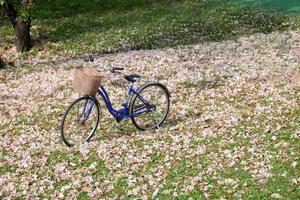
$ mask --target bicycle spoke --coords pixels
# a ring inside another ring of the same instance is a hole
[[[98,124],[99,120],[99,108],[90,97],[82,97],[73,102],[66,112],[63,118],[62,125],[61,129],[64,142],[68,145],[79,144],[88,140],[94,133]]]
[[[155,128],[159,128],[161,124],[164,120],[165,119],[168,112],[169,106],[169,98],[165,90],[161,87],[157,85],[153,84],[154,85],[150,85],[141,91],[134,101],[132,111],[133,113],[138,114],[133,117],[133,122],[136,126],[142,130],[150,129]],[[143,109],[141,109],[142,105],[146,108],[145,112],[139,112]]]

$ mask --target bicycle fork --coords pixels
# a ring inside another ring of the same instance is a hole
[[[88,120],[93,109],[95,102],[95,96],[93,100],[93,101],[90,102],[90,106],[88,106],[88,101],[90,100],[86,100],[83,105],[82,110],[77,120],[77,122],[81,122],[84,126]],[[88,109],[88,113],[86,113],[86,109]],[[83,116],[84,118],[83,117],[82,122],[81,119]],[[90,108],[87,108],[88,107]]]

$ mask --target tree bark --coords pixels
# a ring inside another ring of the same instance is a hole
[[[24,22],[19,18],[18,17],[15,19],[15,23],[14,28],[16,37],[15,44],[16,47],[19,52],[29,51],[32,46],[31,38],[30,33],[31,21],[29,18],[28,20]]]
[[[1,57],[0,58],[0,69],[4,68],[5,66],[5,64]]]
[[[12,1],[7,0],[9,1],[5,1],[4,5],[4,9],[6,12],[14,28],[16,37],[15,44],[19,52],[29,51],[32,46],[31,35],[30,37],[31,18],[29,17],[28,16],[27,20],[23,20],[19,17],[17,12],[12,2]]]

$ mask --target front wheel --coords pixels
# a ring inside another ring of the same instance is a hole
[[[152,82],[146,84],[142,86],[137,90],[137,94],[133,96],[129,108],[129,112],[132,116],[131,119],[134,126],[140,130],[148,130],[160,127],[165,120],[169,112],[170,102],[170,94],[168,90],[165,86],[160,83],[156,82]]]
[[[78,145],[84,142],[88,142],[92,137],[95,133],[99,122],[100,114],[99,104],[96,98],[93,98],[88,96],[84,96],[79,98],[72,102],[65,112],[62,119],[61,124],[61,137],[63,142],[68,146]]]

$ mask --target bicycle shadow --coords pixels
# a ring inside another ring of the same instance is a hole
[[[100,126],[97,131],[95,137],[90,141],[94,140],[96,141],[103,140],[108,140],[122,138],[127,137],[131,137],[135,135],[140,131],[136,129],[132,125],[130,120],[127,120],[118,125],[114,119],[107,119],[105,125],[104,123],[101,127],[101,123],[100,121]]]
[[[107,123],[103,126],[98,129],[94,138],[92,138],[91,143],[93,140],[96,141],[104,140],[108,141],[114,139],[118,139],[123,138],[121,139],[131,138],[135,136],[142,135],[146,132],[136,129],[129,119],[128,119],[119,126],[117,124],[114,120],[115,119],[109,119]],[[176,114],[172,114],[163,124],[159,129],[163,132],[168,132],[173,130],[175,131],[178,124],[181,123],[184,119],[180,117],[179,118]],[[157,130],[158,129],[154,129],[154,130],[150,130],[150,132],[153,131],[154,134]],[[147,131],[148,135],[149,131]]]

